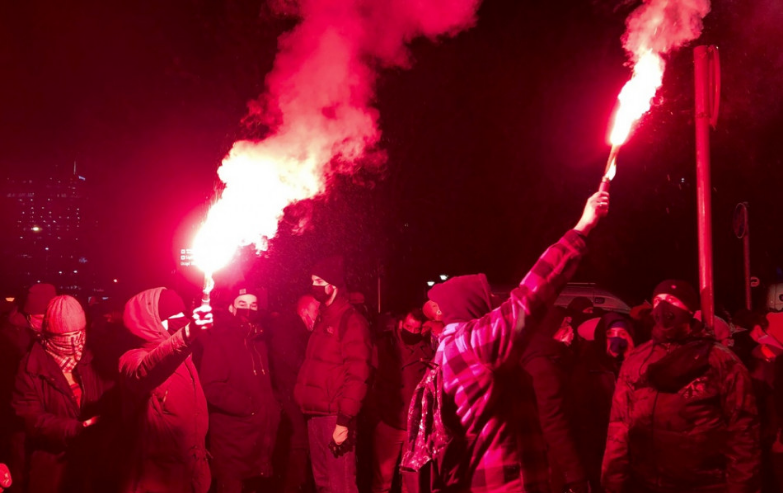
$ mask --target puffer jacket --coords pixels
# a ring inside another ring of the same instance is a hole
[[[344,426],[351,424],[359,412],[366,394],[371,371],[371,338],[367,321],[351,306],[346,297],[338,295],[330,306],[322,306],[320,315],[308,342],[304,363],[299,372],[294,392],[295,399],[304,414],[326,416],[337,416],[337,424]]]
[[[651,374],[647,372],[651,365],[684,346],[684,342],[657,343],[651,340],[632,351],[622,366],[615,390],[602,469],[602,481],[607,492],[639,491],[646,492],[710,492],[749,493],[759,491],[760,450],[758,417],[749,374],[737,358],[726,348],[710,340],[705,340],[704,344],[711,344],[707,358],[708,364],[701,374],[680,386],[677,392],[658,391],[650,382]]]
[[[184,328],[171,335],[165,330],[158,314],[158,304],[162,287],[141,292],[127,302],[123,318],[126,328],[135,336],[143,341],[140,348],[131,350],[122,355],[119,362],[123,405],[131,449],[123,491],[137,493],[205,493],[209,488],[211,480],[205,445],[208,422],[207,404],[196,369],[190,358],[192,350],[185,337]]]
[[[594,340],[585,342],[574,366],[568,387],[569,414],[579,458],[586,470],[592,491],[600,491],[600,479],[603,455],[605,447],[615,385],[621,364],[619,360],[610,356],[606,350],[607,341],[606,328],[614,321],[623,319],[622,315],[615,313],[606,313],[596,326]]]

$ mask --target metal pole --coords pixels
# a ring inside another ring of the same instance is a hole
[[[748,310],[752,310],[751,284],[750,265],[749,228],[749,221],[748,206],[747,202],[740,202],[735,208],[733,220],[733,226],[734,232],[738,239],[743,239],[743,266],[745,297],[745,305]]]
[[[708,327],[714,327],[714,302],[711,199],[709,128],[713,117],[714,101],[712,101],[714,75],[710,74],[712,53],[715,51],[714,47],[699,46],[694,49],[695,115],[697,203],[699,271],[699,284],[701,296],[702,322]]]
[[[750,255],[749,232],[747,222],[746,223],[746,228],[745,235],[743,238],[744,271],[745,299],[745,305],[747,310],[752,310],[751,282],[750,261]]]

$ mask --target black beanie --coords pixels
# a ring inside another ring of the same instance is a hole
[[[311,274],[321,278],[329,284],[339,287],[345,287],[344,261],[342,256],[333,256],[324,259],[317,263],[312,269]]]
[[[692,314],[700,308],[700,297],[698,293],[688,282],[680,280],[673,280],[669,279],[662,282],[657,286],[653,292],[653,299],[660,294],[668,294],[680,300],[688,309]]]
[[[232,297],[231,300],[231,304],[240,296],[246,295],[248,294],[252,295],[257,296],[255,289],[251,286],[245,283],[241,283],[234,286],[231,293]]]
[[[428,292],[428,298],[438,304],[443,316],[443,322],[447,324],[458,322],[464,322],[475,319],[480,318],[491,311],[492,307],[490,286],[484,274],[477,274],[454,277],[445,282],[433,286]]]
[[[52,284],[44,283],[39,283],[29,287],[22,311],[28,315],[39,315],[44,314],[50,301],[57,296],[56,289]]]
[[[185,314],[185,306],[183,301],[179,295],[175,291],[168,289],[163,289],[160,294],[158,305],[158,311],[161,321],[166,320],[172,316],[181,313]]]
[[[586,310],[595,308],[592,302],[589,298],[582,296],[577,296],[570,301],[566,309],[570,312],[586,313]]]

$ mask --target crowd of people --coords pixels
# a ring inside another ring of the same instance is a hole
[[[548,249],[505,300],[493,293],[484,274],[454,277],[431,288],[424,306],[374,320],[349,297],[342,257],[328,257],[311,268],[312,289],[287,311],[269,312],[260,293],[246,285],[228,287],[226,301],[190,309],[174,289],[156,288],[136,294],[117,312],[94,311],[47,283],[32,285],[9,313],[0,331],[0,421],[0,492],[187,493],[293,492],[355,493],[475,491],[479,492],[742,493],[783,491],[783,358],[783,326],[775,316],[744,313],[709,327],[699,321],[699,293],[685,281],[662,280],[648,302],[627,314],[601,311],[588,298],[574,298],[565,308],[554,303],[585,253],[589,234],[608,210],[608,193],[593,194],[576,226]]]

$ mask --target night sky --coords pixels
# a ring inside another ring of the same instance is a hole
[[[269,286],[273,300],[306,290],[308,268],[320,257],[340,252],[349,259],[352,284],[374,298],[375,275],[382,271],[385,302],[398,309],[421,301],[429,278],[483,271],[497,285],[517,282],[547,245],[576,223],[586,198],[597,188],[609,150],[605,140],[616,96],[630,75],[620,41],[626,17],[639,2],[484,0],[474,28],[436,43],[421,39],[412,43],[413,67],[381,71],[375,104],[380,112],[381,148],[389,155],[384,170],[334,180],[325,198],[295,207],[312,215],[307,231],[294,235],[295,220],[286,219],[266,258],[238,261],[226,279],[242,271],[251,280]],[[154,285],[175,283],[175,253],[186,244],[214,195],[217,165],[236,139],[259,137],[262,130],[242,125],[248,102],[259,96],[274,59],[277,38],[297,21],[275,16],[264,2],[245,0],[28,1],[0,3],[0,163],[4,172],[47,176],[76,163],[88,182],[97,226],[89,239],[98,252],[91,267],[106,279],[117,277],[128,294]],[[734,310],[743,304],[741,242],[731,232],[731,216],[737,201],[750,202],[752,273],[766,282],[783,281],[783,246],[781,197],[783,140],[783,4],[778,0],[714,0],[700,42],[720,46],[723,78],[720,122],[712,134],[715,273],[718,304]],[[591,252],[578,273],[578,280],[597,282],[636,303],[665,277],[697,280],[692,48],[687,46],[670,56],[663,86],[655,105],[621,151],[610,214],[590,240]]]

